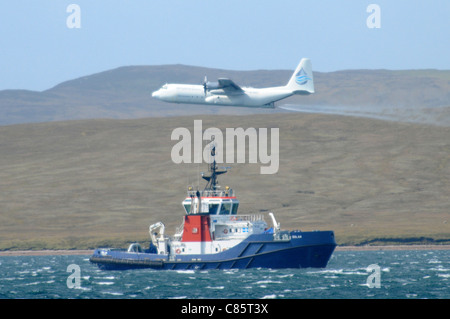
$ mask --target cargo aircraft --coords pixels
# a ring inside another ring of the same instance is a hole
[[[175,84],[165,84],[158,90],[152,93],[152,97],[167,102],[176,103],[201,104],[227,106],[253,107],[274,108],[276,102],[296,94],[301,95],[306,95],[314,93],[314,86],[311,60],[303,57],[286,86],[282,86],[265,88],[251,88],[238,86],[231,79],[225,78],[219,78],[217,82],[209,82],[205,79],[203,85]]]

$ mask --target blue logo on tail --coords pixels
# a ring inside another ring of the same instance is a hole
[[[309,81],[307,80],[311,80],[311,79],[306,73],[303,68],[296,74],[296,78],[295,80],[297,84],[302,85],[306,84]]]

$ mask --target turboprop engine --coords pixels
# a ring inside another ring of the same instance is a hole
[[[208,81],[206,75],[203,84],[203,85],[205,96],[208,91],[217,89],[221,88],[218,82],[210,82]]]

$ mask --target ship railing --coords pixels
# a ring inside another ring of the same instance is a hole
[[[174,239],[176,239],[180,240],[184,229],[184,219],[182,223],[182,224],[176,228],[174,236]]]
[[[211,219],[212,218],[219,222],[241,221],[255,222],[258,221],[264,221],[264,215],[262,214],[250,214],[248,215],[211,215]],[[180,226],[176,227],[174,237],[178,239],[179,238],[181,238],[184,228],[184,219]]]
[[[234,197],[235,195],[233,190],[231,189],[227,189],[223,190],[200,190],[198,191],[201,197]],[[197,191],[195,190],[188,190],[188,192],[187,192],[189,197],[196,197],[197,195]]]
[[[260,220],[264,221],[264,215],[260,214],[252,214],[250,215],[236,215],[236,219],[242,221],[251,221],[249,222],[262,221]]]
[[[248,215],[211,215],[211,218],[213,218],[219,222],[240,221],[256,222],[257,221],[264,221],[264,215],[262,214],[250,214]]]

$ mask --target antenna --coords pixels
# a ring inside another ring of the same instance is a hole
[[[216,153],[216,146],[214,141],[215,137],[213,135],[212,138],[212,142],[210,143],[211,147],[210,156],[210,163],[208,169],[208,174],[206,174],[202,173],[202,178],[204,179],[208,182],[206,186],[205,185],[205,190],[213,190],[213,191],[220,187],[218,184],[217,176],[223,174],[227,172],[227,170],[216,170],[218,169],[217,164],[215,159]]]

